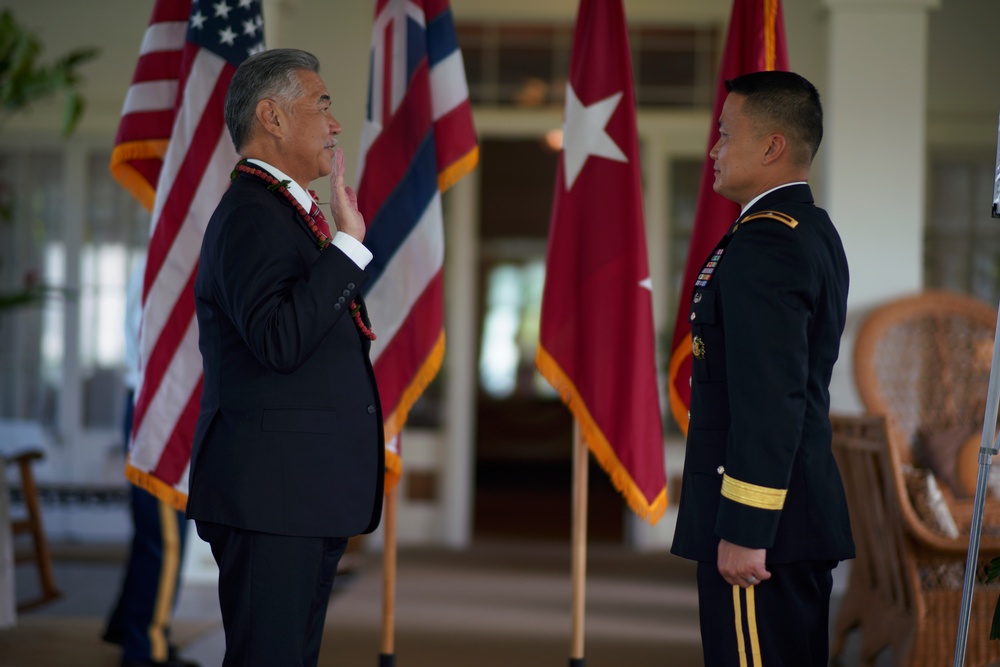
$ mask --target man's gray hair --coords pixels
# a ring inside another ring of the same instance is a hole
[[[224,118],[235,148],[239,154],[250,136],[254,125],[257,102],[270,97],[285,108],[303,93],[299,79],[292,75],[298,71],[307,70],[319,73],[319,61],[313,54],[297,49],[271,49],[251,56],[240,64],[229,86],[224,105]]]

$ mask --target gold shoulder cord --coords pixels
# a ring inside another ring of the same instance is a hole
[[[795,229],[799,224],[797,220],[784,213],[769,210],[756,213],[742,219],[740,223],[741,225],[746,222],[758,219],[764,219],[764,218],[777,220],[790,228]]]

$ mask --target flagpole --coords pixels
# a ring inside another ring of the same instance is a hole
[[[381,648],[378,663],[379,667],[395,667],[394,644],[395,600],[397,554],[396,525],[398,483],[385,495],[384,537],[383,560],[383,610],[381,636]]]
[[[569,667],[585,667],[584,648],[587,538],[588,477],[589,452],[586,444],[583,440],[579,426],[574,419],[573,482],[572,553],[572,615],[571,648]]]

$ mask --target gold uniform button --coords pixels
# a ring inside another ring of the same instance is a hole
[[[696,319],[696,314],[692,312],[690,316],[690,320],[693,321]]]
[[[720,475],[724,474],[725,470],[723,466],[719,466],[717,469],[717,473]]]
[[[701,292],[697,292],[694,296],[693,299],[694,303],[698,303],[702,301],[703,296]]]

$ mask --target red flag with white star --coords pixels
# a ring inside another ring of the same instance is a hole
[[[690,403],[691,352],[690,299],[697,275],[713,249],[728,227],[739,216],[740,206],[713,192],[714,162],[706,157],[703,168],[695,216],[678,307],[668,372],[668,383],[670,408],[675,421],[683,432],[687,433],[688,418],[687,413]],[[726,96],[725,81],[750,72],[768,70],[788,70],[788,63],[781,0],[734,0],[723,58],[717,83],[714,110],[710,125],[706,155],[719,139],[718,122]]]
[[[558,165],[548,245],[537,366],[571,410],[586,444],[634,512],[654,524],[666,510],[666,487],[661,418],[656,378],[652,300],[645,237],[633,81],[625,18],[621,0],[581,0],[576,27],[566,97],[563,149]]]

